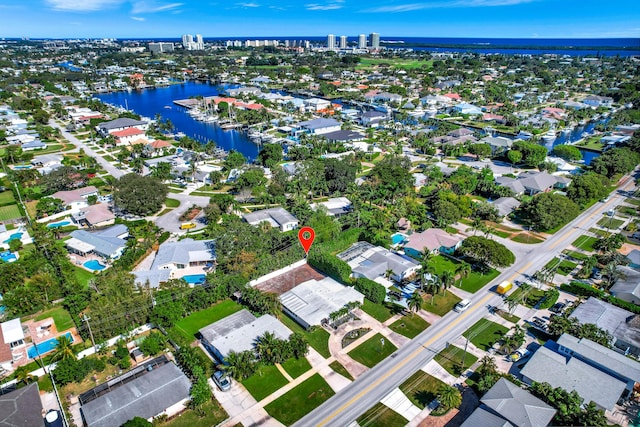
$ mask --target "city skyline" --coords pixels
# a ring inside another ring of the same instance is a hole
[[[373,0],[365,3],[352,0],[312,0],[302,3],[291,0],[250,0],[228,3],[218,3],[214,1],[144,0],[30,0],[17,4],[9,0],[0,0],[0,12],[4,19],[0,37],[65,38],[96,38],[101,37],[130,38],[153,38],[172,37],[188,33],[194,28],[205,37],[280,37],[288,34],[314,37],[329,34],[345,34],[352,38],[360,34],[369,34],[372,28],[388,37],[462,37],[495,38],[636,38],[640,36],[640,6],[633,0],[615,0],[606,4],[592,0],[568,0],[561,2],[550,0],[517,0],[389,1]]]

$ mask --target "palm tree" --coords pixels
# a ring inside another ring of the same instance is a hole
[[[227,372],[235,379],[240,381],[245,379],[255,372],[255,363],[253,359],[253,351],[248,351],[240,352],[230,351],[226,358],[224,360],[224,365],[220,365],[219,368]]]
[[[605,268],[604,276],[606,281],[606,288],[608,289],[613,286],[618,279],[624,278],[624,274],[620,270],[619,271],[615,262],[610,262],[612,263],[607,264]]]
[[[459,282],[458,287],[461,287],[461,283],[463,279],[468,277],[470,275],[471,271],[471,266],[467,263],[463,263],[458,265],[456,269],[456,273],[458,274]]]
[[[56,361],[63,360],[71,358],[76,358],[72,348],[73,342],[70,338],[65,335],[57,337],[57,344],[55,348],[55,351],[52,356],[51,360]]]
[[[47,303],[49,302],[47,289],[52,287],[54,283],[53,276],[48,272],[42,272],[44,273],[37,274],[32,277],[30,281],[31,286],[32,286],[43,291],[45,295],[45,299]],[[56,227],[53,232],[58,231]]]
[[[391,280],[391,276],[392,277],[394,272],[393,271],[392,269],[387,269],[384,275],[387,280]]]
[[[407,301],[407,303],[408,307],[411,312],[411,316],[413,317],[413,313],[418,311],[422,309],[422,306],[424,301],[421,294],[420,295],[419,291],[414,291],[414,292]]]
[[[446,270],[444,271],[443,271],[440,277],[442,285],[441,289],[443,292],[450,287],[455,283],[454,275],[451,271],[447,270]]]
[[[268,364],[273,364],[276,357],[276,352],[278,344],[278,340],[273,332],[267,331],[261,336],[256,339],[255,347],[257,352],[259,356],[262,361]]]
[[[19,366],[15,371],[15,377],[18,382],[18,383],[23,382],[24,384],[28,384],[32,382],[35,378],[31,375],[27,366]]]
[[[456,408],[460,406],[462,402],[462,396],[460,392],[457,388],[445,384],[439,388],[437,397],[440,404],[448,409]]]

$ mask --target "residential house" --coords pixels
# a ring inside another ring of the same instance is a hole
[[[318,98],[310,98],[304,100],[304,106],[306,111],[310,111],[315,112],[323,111],[329,109],[331,106],[331,102],[327,100]]]
[[[554,387],[559,387],[570,392],[574,390],[584,399],[584,405],[593,402],[600,408],[611,411],[625,391],[627,383],[596,367],[578,357],[574,357],[567,351],[560,352],[557,344],[549,340],[544,346],[535,351],[520,373],[525,383],[530,384],[534,382],[545,382]]]
[[[538,194],[538,193],[550,191],[559,184],[558,177],[551,175],[544,171],[542,172],[530,172],[521,174],[518,176],[518,180],[523,186],[527,194],[532,195]],[[568,184],[566,179],[562,179],[560,184],[564,189]]]
[[[487,144],[491,147],[492,156],[508,151],[511,147],[513,143],[513,140],[503,137],[494,137],[491,136],[483,138],[478,142],[482,143]]]
[[[78,188],[73,190],[59,191],[51,195],[50,197],[60,199],[64,203],[65,207],[73,212],[76,212],[83,208],[89,206],[88,198],[92,196],[98,196],[98,189],[94,186],[85,186],[87,187]]]
[[[301,283],[292,289],[279,296],[284,312],[291,317],[304,328],[308,329],[312,326],[320,326],[323,322],[328,322],[331,314],[341,309],[350,303],[357,302],[361,304],[364,302],[364,296],[352,287],[345,286],[337,282],[328,276],[321,280],[314,279]]]
[[[239,88],[234,88],[226,89],[226,94],[231,97],[236,97],[244,95],[256,96],[261,94],[261,89],[257,87],[237,87]]]
[[[126,247],[126,240],[129,236],[128,228],[125,225],[119,224],[102,230],[91,232],[84,230],[75,230],[70,233],[71,238],[65,241],[66,247],[72,252],[85,256],[89,254],[94,254],[108,260],[118,259],[122,254]]]
[[[320,118],[316,119],[300,122],[294,126],[300,131],[305,132],[316,135],[321,135],[341,130],[341,123],[335,119],[329,118]]]
[[[447,133],[447,135],[453,138],[459,138],[467,136],[471,136],[475,133],[474,132],[466,128],[461,127],[461,128],[456,129]]]
[[[481,115],[483,110],[479,107],[465,102],[462,102],[452,107],[452,110],[454,113],[470,115]]]
[[[37,139],[35,140],[23,143],[21,146],[23,152],[30,151],[32,151],[45,149],[49,146],[47,144]]]
[[[114,224],[115,220],[115,215],[110,206],[106,203],[97,203],[80,209],[79,211],[72,213],[72,219],[78,224],[90,228],[103,227]]]
[[[394,102],[398,103],[402,102],[402,95],[386,92],[379,92],[375,91],[365,94],[365,99],[369,102]]]
[[[640,354],[640,315],[636,315],[631,312],[594,297],[589,297],[586,301],[581,304],[571,313],[571,317],[576,319],[581,324],[592,324],[603,330],[608,332],[613,337],[612,344],[621,351],[639,356]]]
[[[377,111],[366,111],[361,113],[358,119],[360,123],[364,126],[371,127],[376,127],[382,122],[388,119],[387,114]]]
[[[282,207],[277,207],[256,211],[243,215],[243,219],[250,224],[256,226],[264,222],[268,223],[271,226],[280,229],[280,231],[284,232],[296,229],[299,223],[295,217]]]
[[[556,410],[532,394],[502,377],[480,398],[481,405],[462,423],[461,427],[543,427],[549,425],[555,414]]]
[[[322,135],[325,138],[330,142],[347,142],[362,141],[367,137],[365,135],[359,132],[352,130],[339,130],[332,132],[326,133]]]
[[[215,244],[213,240],[195,240],[188,238],[179,241],[162,243],[159,248],[150,270],[158,270],[163,269],[172,271],[185,269],[189,267],[210,266],[216,261]]]
[[[56,154],[42,154],[34,157],[31,161],[31,163],[34,167],[38,168],[38,171],[43,175],[49,174],[50,172],[63,166],[62,162],[63,156]]]
[[[497,176],[494,181],[497,185],[505,187],[510,189],[516,196],[524,194],[525,189],[522,183],[517,179],[509,177],[501,176]]]
[[[611,287],[610,291],[612,295],[625,301],[640,305],[640,271],[626,266],[618,266],[617,269],[620,274],[620,278],[617,279],[615,284]]]
[[[611,108],[613,103],[613,98],[609,97],[594,95],[590,95],[582,100],[583,103],[593,107],[604,107]]]
[[[640,269],[640,250],[634,249],[630,252],[625,256],[629,263],[628,266],[635,269]]]
[[[100,123],[96,128],[100,135],[104,137],[115,132],[120,131],[131,128],[136,128],[142,131],[146,131],[148,128],[148,123],[143,121],[136,120],[128,118],[119,118],[114,120]]]
[[[201,342],[210,353],[214,357],[220,362],[223,362],[230,352],[240,352],[253,350],[256,339],[268,332],[273,333],[277,339],[287,340],[290,336],[292,332],[276,318],[268,314],[256,318],[252,313],[245,309],[243,309],[209,325],[199,330],[199,334],[202,336]]]
[[[338,254],[337,257],[346,262],[352,269],[352,277],[364,277],[373,280],[381,278],[390,270],[390,278],[398,282],[400,282],[415,275],[420,268],[420,264],[410,257],[395,253],[378,246],[374,246],[367,242],[357,242],[345,251]]]
[[[501,197],[492,202],[492,204],[498,211],[499,216],[503,217],[507,216],[517,209],[521,204],[518,200],[513,197]]]
[[[135,141],[141,141],[146,142],[145,132],[135,127],[131,127],[126,129],[117,131],[111,132],[111,134],[115,139],[115,146],[126,146],[133,145]]]
[[[326,209],[327,215],[332,216],[337,218],[351,212],[352,208],[352,202],[348,198],[344,197],[339,197],[337,198],[329,198],[327,201],[323,202],[314,203],[310,205],[310,208],[315,211],[321,206],[322,206]]]
[[[2,370],[9,371],[12,369],[12,363],[17,360],[24,358],[26,356],[25,351],[25,337],[19,317],[0,324],[0,367]]]
[[[37,380],[28,385],[10,392],[6,392],[0,393],[0,426],[7,427],[28,427],[48,425],[53,426],[56,424],[45,424],[43,417],[43,405],[41,400]]]
[[[105,427],[120,426],[137,416],[147,420],[160,415],[175,415],[183,410],[190,398],[191,383],[181,369],[171,362],[167,362],[159,366],[149,365],[147,369],[145,365],[134,368],[135,375],[128,373],[122,375],[135,378],[128,381],[118,378],[109,381],[109,387],[99,392],[92,390],[79,396],[81,415],[87,427]]]
[[[426,252],[436,254],[440,253],[453,254],[457,248],[461,245],[463,238],[455,235],[450,234],[441,229],[435,228],[431,228],[419,233],[413,233],[406,238],[407,242],[404,247],[405,254],[419,259]]]

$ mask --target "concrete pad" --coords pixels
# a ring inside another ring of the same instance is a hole
[[[208,379],[211,386],[215,397],[231,418],[243,414],[248,409],[256,405],[258,403],[241,384],[234,380],[232,384],[231,390],[224,392],[220,391],[213,383],[212,379]]]
[[[440,365],[434,360],[430,360],[426,365],[421,368],[422,371],[444,382],[449,385],[452,385],[458,382],[456,377],[452,375],[448,372]]]
[[[332,370],[329,366],[326,366],[320,369],[319,369],[318,373],[322,376],[332,389],[336,393],[349,385],[352,382],[347,378],[346,378]]]
[[[399,414],[409,421],[418,415],[421,411],[421,409],[414,405],[408,398],[399,388],[395,388],[392,392],[385,396],[381,401],[381,403]]]

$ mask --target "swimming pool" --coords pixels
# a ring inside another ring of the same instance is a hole
[[[7,251],[0,253],[0,259],[5,262],[13,262],[17,260],[17,258],[15,254],[11,252]]]
[[[63,220],[63,221],[56,222],[48,224],[47,227],[50,228],[56,228],[64,226],[69,225],[71,222],[67,220]]]
[[[82,265],[86,268],[90,270],[96,271],[100,271],[105,270],[106,266],[101,264],[99,261],[95,260],[89,260],[91,261],[87,261]]]
[[[17,232],[19,233],[14,233],[10,235],[10,236],[6,241],[5,239],[4,243],[8,243],[13,240],[20,240],[23,234],[22,232]]]
[[[206,276],[205,274],[199,274],[195,275],[191,275],[183,276],[182,279],[183,279],[189,284],[202,284],[205,282]]]
[[[27,352],[30,359],[37,358],[38,354],[43,355],[55,349],[58,343],[57,338],[52,338],[38,344],[28,348]],[[67,337],[73,342],[72,333],[68,332],[63,335]]]
[[[30,165],[18,165],[14,166],[14,169],[21,170],[26,169],[30,169],[34,166]]]
[[[395,245],[400,244],[405,240],[406,236],[404,234],[398,233],[396,233],[391,236],[392,244]]]

